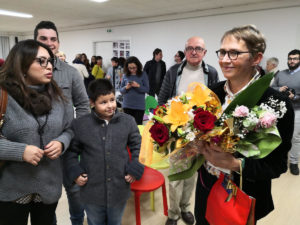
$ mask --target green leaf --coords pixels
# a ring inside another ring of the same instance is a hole
[[[269,86],[271,81],[273,78],[273,73],[269,73],[269,74],[263,76],[259,79],[254,82],[250,85],[235,98],[229,105],[223,113],[224,114],[228,114],[232,111],[234,110],[237,105],[243,105],[248,107],[249,108],[253,108],[257,103],[260,99],[266,90]]]
[[[191,167],[184,171],[174,174],[168,176],[169,181],[174,181],[178,180],[185,179],[192,177],[197,171],[201,166],[204,163],[205,159],[202,155],[200,155],[195,159],[194,160],[191,166]]]

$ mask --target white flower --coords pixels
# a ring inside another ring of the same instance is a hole
[[[189,132],[186,136],[186,139],[190,141],[193,141],[195,138],[196,137],[194,133],[193,132]]]
[[[153,113],[152,114],[150,111],[148,116],[149,120],[152,120],[154,115]]]
[[[192,112],[195,110],[192,109],[188,111],[188,115],[190,120],[194,119],[195,114]]]

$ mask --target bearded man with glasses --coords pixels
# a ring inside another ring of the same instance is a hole
[[[190,37],[185,44],[185,55],[186,59],[180,64],[173,65],[167,72],[165,76],[159,93],[158,100],[159,105],[163,105],[171,98],[178,95],[182,92],[186,92],[190,83],[195,82],[200,82],[209,87],[218,82],[219,81],[218,74],[215,68],[205,63],[203,59],[207,51],[205,48],[204,40],[200,37]],[[192,177],[184,180],[172,181],[169,182],[169,198],[170,206],[168,212],[168,218],[165,225],[176,225],[178,220],[182,218],[186,224],[194,224],[194,215],[189,211],[190,199],[194,188],[195,178],[193,175]]]
[[[294,175],[299,175],[299,169],[298,165],[300,154],[300,50],[294,49],[288,53],[288,60],[287,64],[289,69],[284,70],[279,72],[276,77],[272,86],[274,89],[278,90],[283,93],[287,94],[292,101],[295,112],[294,134],[292,141],[292,147],[289,153],[289,162],[290,172]]]

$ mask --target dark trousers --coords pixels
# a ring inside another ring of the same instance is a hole
[[[144,113],[145,111],[144,110],[140,110],[134,109],[125,108],[123,109],[125,113],[130,115],[134,117],[137,124],[138,125],[142,125],[143,121]]]
[[[31,221],[31,225],[52,225],[57,205],[58,202],[51,204],[36,203],[32,202],[27,204],[19,204],[11,202],[0,202],[0,210],[1,214],[0,219],[0,225],[27,225],[29,214],[30,214]]]

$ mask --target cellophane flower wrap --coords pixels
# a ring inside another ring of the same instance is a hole
[[[140,161],[148,166],[159,162],[153,160],[153,155],[148,153],[154,151],[154,154],[160,154],[160,160],[165,163],[164,159],[168,158],[170,163],[169,176],[183,172],[192,167],[196,161],[196,158],[201,157],[198,152],[192,150],[184,147],[200,135],[204,134],[213,129],[215,125],[215,121],[221,116],[222,111],[221,104],[217,96],[203,84],[195,82],[190,84],[187,92],[173,98],[164,105],[157,107],[150,116],[150,120],[145,127],[142,140],[142,146],[140,156]]]
[[[238,152],[246,157],[261,158],[266,156],[281,144],[281,138],[276,126],[278,120],[284,116],[286,109],[285,103],[271,97],[266,102],[256,105],[268,87],[273,75],[267,74],[250,85],[232,101],[223,113],[221,107],[219,100],[215,94],[203,85],[199,84],[198,88],[194,88],[192,92],[188,92],[169,101],[167,105],[157,108],[150,122],[149,129],[149,134],[153,140],[152,150],[165,154],[170,159],[170,170],[169,179],[174,180],[185,179],[193,175],[200,167],[204,161],[203,157],[192,148],[184,148],[185,145],[196,139],[202,140],[216,144],[222,147],[225,152],[233,153]]]

